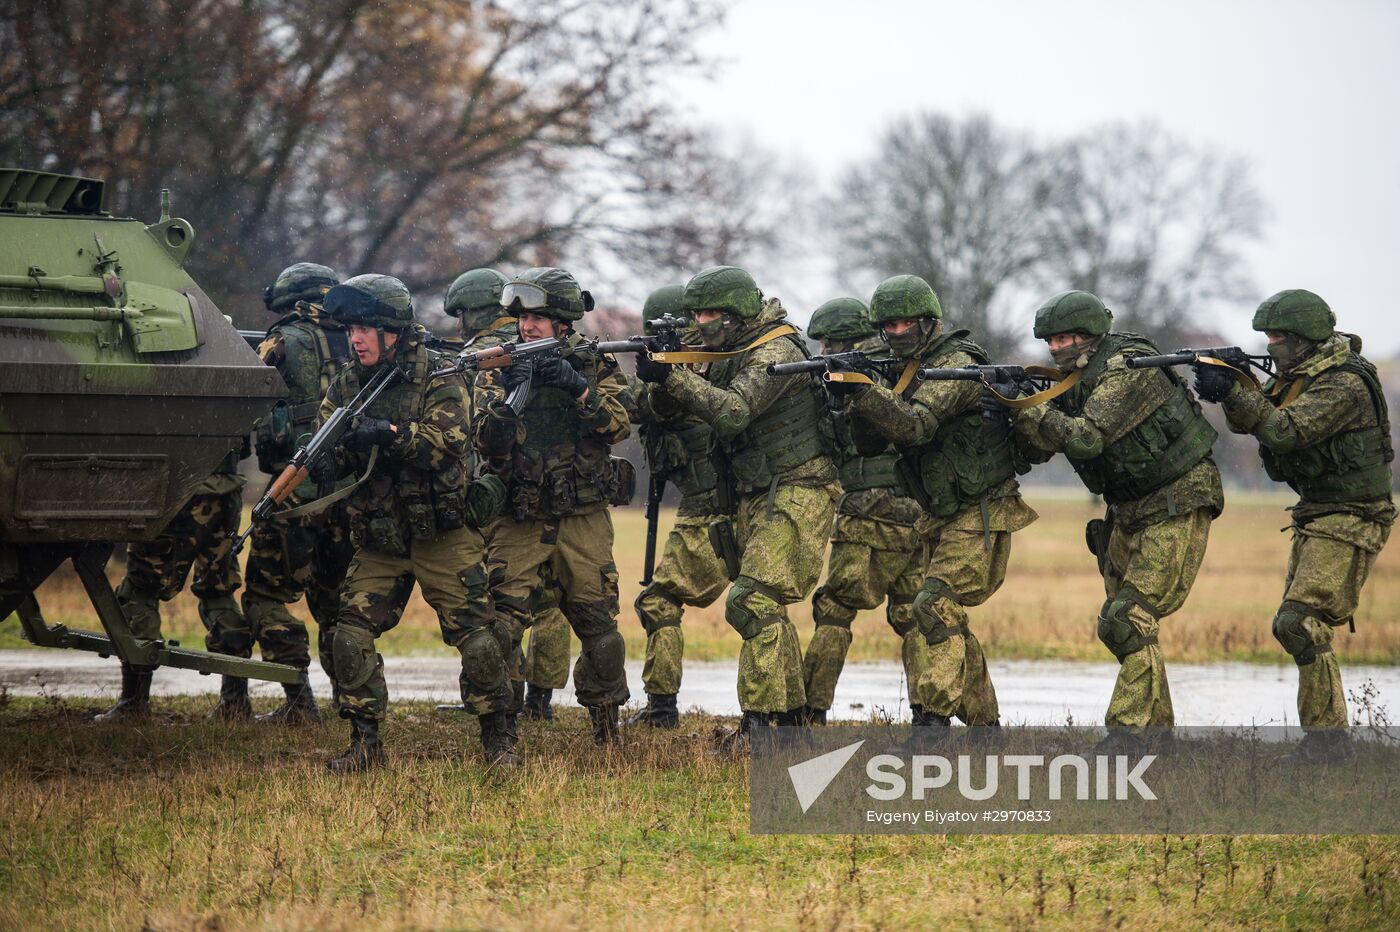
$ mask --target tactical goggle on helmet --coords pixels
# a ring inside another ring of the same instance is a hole
[[[412,324],[412,310],[395,308],[363,290],[346,284],[342,284],[327,290],[322,307],[332,318],[348,326],[357,324],[394,330],[402,329]]]
[[[565,311],[576,310],[570,300],[559,296],[549,294],[546,290],[537,285],[521,282],[512,282],[505,285],[501,293],[500,304],[506,308],[518,308],[522,310],[536,310],[549,307]],[[585,310],[592,310],[593,302],[591,295],[586,290],[583,294]]]

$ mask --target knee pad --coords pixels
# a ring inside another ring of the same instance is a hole
[[[1310,616],[1326,622],[1316,610],[1298,601],[1287,600],[1282,603],[1273,620],[1271,632],[1299,667],[1314,663],[1318,654],[1331,651],[1331,644],[1315,645],[1304,621]]]
[[[666,627],[680,627],[683,610],[683,604],[670,593],[653,583],[641,592],[634,603],[634,609],[645,631],[649,636]],[[649,595],[659,598],[676,610],[661,617],[649,611],[644,606]]]
[[[1121,664],[1126,657],[1158,642],[1156,635],[1143,635],[1133,623],[1128,613],[1134,603],[1157,618],[1157,611],[1131,585],[1125,585],[1113,599],[1105,601],[1097,620],[1097,636]]]
[[[748,577],[740,576],[733,583],[726,599],[725,612],[725,620],[745,640],[752,639],[765,628],[782,620],[781,615],[773,614],[761,616],[754,610],[749,601],[755,595],[765,595],[777,602],[768,587]]]
[[[594,670],[600,679],[605,682],[615,682],[625,677],[625,642],[620,632],[614,630],[594,638],[584,649]]]
[[[812,598],[813,619],[816,626],[832,626],[844,628],[849,630],[859,610],[837,599],[827,586],[822,586],[816,590]],[[842,609],[849,613],[849,617],[838,617],[822,610],[823,601],[827,602]]]
[[[332,645],[332,653],[335,667],[337,684],[342,690],[355,689],[365,684],[374,672],[377,660],[373,635],[366,629],[342,621],[336,628]]]
[[[506,677],[505,655],[499,640],[489,627],[479,627],[470,632],[460,647],[463,667],[463,674],[472,685],[484,692],[493,691],[504,684]]]
[[[938,600],[946,599],[956,604],[962,604],[956,593],[941,580],[934,578],[928,578],[912,601],[913,622],[924,636],[929,646],[936,646],[945,642],[956,635],[968,635],[967,624],[949,625],[936,608]]]
[[[902,639],[917,627],[914,619],[909,617],[912,613],[912,598],[899,599],[891,595],[886,605],[886,616],[887,622],[894,632]]]

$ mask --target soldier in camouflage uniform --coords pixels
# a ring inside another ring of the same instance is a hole
[[[639,381],[636,393],[636,421],[649,468],[681,493],[676,520],[667,537],[651,582],[642,590],[635,603],[636,613],[648,635],[643,675],[648,704],[627,722],[669,729],[679,727],[677,696],[681,681],[684,643],[681,622],[685,605],[708,606],[721,596],[729,584],[724,565],[709,542],[708,529],[717,519],[715,494],[717,475],[712,457],[715,441],[714,429],[702,419],[672,404],[658,411],[651,401],[653,385]],[[670,285],[653,291],[644,304],[643,319],[649,321],[667,314],[682,316],[683,285]]]
[[[540,361],[522,360],[505,369],[482,371],[476,381],[474,432],[489,469],[505,481],[508,488],[507,518],[491,529],[492,559],[506,565],[504,583],[495,590],[499,609],[513,617],[519,632],[532,621],[531,607],[541,590],[554,590],[568,623],[583,645],[573,671],[577,701],[589,711],[595,740],[601,744],[618,741],[618,709],[629,697],[625,673],[625,645],[618,629],[618,573],[612,558],[613,526],[606,506],[619,498],[631,471],[609,455],[611,446],[631,433],[626,410],[627,384],[614,360],[579,350],[585,340],[572,327],[592,306],[592,298],[567,271],[555,268],[527,269],[504,287],[501,303],[519,319],[520,338],[527,341],[557,336],[566,346],[561,354]],[[516,389],[530,392],[519,414],[506,401]]]
[[[161,628],[159,602],[172,600],[183,588],[192,568],[194,572],[192,590],[198,599],[199,615],[208,632],[206,640],[209,650],[220,650],[225,633],[247,629],[233,594],[242,586],[238,564],[230,552],[241,519],[242,491],[246,481],[237,471],[238,453],[230,452],[212,475],[203,481],[188,501],[156,539],[128,546],[126,573],[115,593],[135,637],[158,640]],[[110,722],[141,719],[149,715],[149,694],[155,666],[121,663],[122,692],[115,706],[95,718]],[[244,679],[242,692],[231,695],[225,691],[210,717],[228,721],[251,716]]]
[[[1137,334],[1110,332],[1112,314],[1096,296],[1074,290],[1050,297],[1035,313],[1034,336],[1046,340],[1058,369],[1078,383],[1051,402],[1022,409],[1015,422],[1017,436],[1030,457],[1041,460],[1063,452],[1090,491],[1105,497],[1106,518],[1089,522],[1086,537],[1104,578],[1106,597],[1097,619],[1097,635],[1121,665],[1106,717],[1110,731],[1105,749],[1139,749],[1143,727],[1173,725],[1173,711],[1158,634],[1161,619],[1178,610],[1187,598],[1205,553],[1211,521],[1224,509],[1220,477],[1210,453],[1216,435],[1183,381],[1170,369],[1128,369],[1127,357],[1157,354],[1154,344]]]
[[[1361,338],[1335,331],[1335,313],[1317,294],[1296,288],[1277,293],[1260,304],[1252,326],[1267,335],[1277,374],[1260,390],[1221,366],[1197,365],[1197,387],[1202,399],[1221,403],[1232,431],[1255,435],[1265,468],[1272,479],[1285,482],[1300,495],[1292,509],[1292,543],[1283,600],[1273,620],[1273,634],[1298,665],[1298,714],[1306,735],[1297,749],[1283,759],[1287,763],[1341,760],[1351,754],[1346,705],[1331,629],[1351,623],[1366,579],[1397,515],[1391,496],[1392,448],[1387,403],[1374,366],[1360,355]]]
[[[852,638],[851,626],[859,610],[875,608],[885,602],[887,620],[903,643],[902,656],[911,693],[927,677],[926,663],[930,650],[913,619],[913,602],[924,580],[926,523],[919,503],[908,495],[898,472],[898,456],[888,446],[867,456],[856,450],[850,424],[837,395],[832,397],[842,495],[835,520],[826,582],[815,591],[812,601],[815,630],[803,659],[808,722],[824,725]],[[870,321],[868,307],[857,298],[837,298],[818,307],[808,325],[808,335],[821,341],[823,354],[861,351],[872,357],[886,357],[889,350]]]
[[[482,528],[496,517],[504,491],[497,480],[473,482],[467,390],[459,375],[430,379],[429,374],[447,363],[447,357],[425,346],[426,331],[415,323],[409,290],[395,277],[360,274],[325,295],[325,310],[348,328],[356,361],[336,374],[322,407],[323,419],[347,402],[384,366],[397,367],[403,378],[380,394],[315,477],[322,483],[351,475],[364,476],[349,500],[351,527],[356,550],[343,590],[332,642],[340,715],[351,720],[351,748],[327,764],[331,773],[352,773],[383,764],[384,754],[378,728],[389,704],[382,657],[376,652],[375,639],[398,624],[416,582],[438,617],[444,641],[461,652],[460,686],[463,704],[480,718],[482,744],[489,763],[517,764],[515,722],[506,665],[513,640],[492,606]]]
[[[911,375],[916,366],[955,367],[987,363],[987,354],[962,331],[944,332],[941,305],[929,284],[915,275],[899,275],[883,281],[873,292],[869,312],[895,359],[906,367],[892,388],[877,378],[872,386],[832,384],[832,390],[849,396],[848,411],[856,450],[879,453],[894,445],[905,487],[926,511],[925,545],[927,562],[911,612],[919,637],[905,637],[906,668],[920,677],[910,684],[912,720],[920,735],[944,736],[954,715],[969,725],[999,725],[999,708],[982,649],[970,628],[967,609],[984,603],[1003,583],[1013,535],[1038,517],[1022,500],[1017,482],[1009,427],[1004,418],[987,421],[982,414],[982,391],[975,381],[919,381]]]
[[[553,720],[554,714],[551,704],[553,690],[563,688],[567,682],[570,645],[570,628],[559,608],[553,589],[546,589],[534,594],[528,650],[525,658],[512,658],[512,679],[517,691],[524,685],[523,701],[517,701],[526,719]],[[509,280],[495,269],[474,269],[460,275],[449,287],[445,304],[445,313],[460,319],[460,331],[469,351],[479,351],[518,339],[518,323],[501,305],[501,292]],[[492,551],[493,526],[485,530],[488,552]]]
[[[705,374],[639,356],[638,377],[652,384],[648,402],[660,417],[688,414],[708,423],[716,435],[715,460],[721,470],[716,504],[725,519],[712,525],[711,536],[733,582],[726,600],[726,620],[742,637],[737,694],[743,713],[739,729],[721,736],[720,752],[741,751],[754,725],[799,724],[806,701],[800,644],[785,607],[806,597],[817,583],[839,493],[825,409],[811,380],[769,375],[768,364],[806,359],[806,346],[777,299],[766,299],[749,273],[733,267],[713,267],[700,272],[684,287],[683,308],[694,320],[705,347],[716,353]]]
[[[353,552],[342,508],[336,508],[315,516],[279,517],[254,525],[242,602],[248,627],[224,639],[223,651],[248,658],[256,639],[264,660],[292,665],[302,671],[297,683],[284,685],[285,703],[257,720],[275,724],[308,724],[321,720],[306,671],[310,662],[308,633],[304,623],[287,609],[304,594],[321,633],[319,651],[324,670],[333,677],[329,632],[333,631],[339,592]],[[289,397],[255,425],[256,450],[261,470],[272,475],[280,474],[299,445],[316,429],[320,404],[335,373],[350,360],[350,350],[345,328],[325,314],[320,302],[325,292],[339,282],[337,274],[326,266],[301,261],[283,270],[263,294],[267,310],[280,315],[258,349],[265,364],[275,367],[289,388]],[[318,497],[317,484],[309,480],[293,492],[289,505],[299,507]],[[247,681],[236,680],[245,694]],[[224,677],[225,690],[234,678]]]

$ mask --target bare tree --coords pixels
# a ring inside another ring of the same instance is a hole
[[[975,338],[997,356],[1009,351],[1022,337],[1007,320],[1012,292],[1040,262],[1045,210],[1054,188],[1050,165],[1028,137],[999,128],[983,115],[960,120],[934,112],[896,120],[881,136],[874,157],[848,170],[828,213],[840,251],[839,268],[845,277],[869,271],[880,277],[908,272],[925,278],[937,291],[951,325],[971,329]]]
[[[1037,268],[1039,282],[1047,292],[1077,287],[1100,295],[1115,311],[1115,327],[1145,332],[1167,345],[1175,345],[1192,327],[1193,318],[1212,301],[1246,298],[1253,292],[1242,263],[1241,246],[1259,236],[1265,206],[1242,160],[1188,145],[1152,123],[1108,125],[1074,138],[1052,152],[1058,179],[1057,192],[1048,205],[1044,260]]]
[[[291,257],[327,262],[347,272],[394,271],[416,289],[438,289],[471,265],[537,262],[596,237],[619,207],[582,182],[595,172],[635,177],[640,153],[663,158],[681,143],[661,88],[664,77],[696,67],[693,40],[722,13],[717,0],[521,0],[480,4],[463,0],[266,0],[257,4],[233,0],[0,0],[0,104],[12,130],[0,141],[0,160],[104,176],[113,183],[113,209],[151,212],[160,186],[177,190],[180,208],[201,233],[192,271],[232,311],[255,309],[258,290]]]

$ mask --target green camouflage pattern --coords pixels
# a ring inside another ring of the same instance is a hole
[[[913,617],[913,600],[923,582],[927,560],[924,524],[917,503],[886,490],[872,489],[842,495],[831,539],[826,580],[812,596],[815,629],[803,658],[804,684],[808,708],[829,711],[852,639],[851,626],[858,612],[885,604],[887,621],[902,641],[912,636],[919,641]],[[928,652],[917,644],[902,652],[908,684],[921,683],[926,673],[923,662]]]
[[[507,709],[513,701],[505,664],[515,637],[508,618],[497,618],[489,588],[483,536],[477,529],[465,527],[440,533],[432,539],[415,541],[410,556],[390,556],[363,548],[356,551],[345,582],[333,647],[341,714],[382,720],[389,704],[382,656],[373,650],[373,641],[398,625],[416,582],[438,618],[444,642],[461,651],[463,662],[459,688],[464,706],[471,712],[479,715]],[[368,674],[345,669],[346,626],[366,633],[348,643],[370,655],[357,657],[358,665],[369,666]]]
[[[639,382],[633,390],[632,418],[637,427],[648,468],[660,474],[682,494],[677,513],[684,517],[707,517],[718,509],[715,493],[718,475],[712,456],[716,441],[713,430],[706,422],[680,406],[670,394],[650,384]]]
[[[387,420],[398,429],[394,440],[380,450],[372,475],[350,496],[346,508],[355,544],[395,556],[405,556],[415,536],[415,526],[435,528],[444,509],[465,513],[465,491],[473,460],[468,430],[468,400],[465,385],[459,376],[429,379],[428,373],[446,363],[444,356],[421,343],[422,328],[417,326],[400,337],[393,360],[380,365],[397,365],[406,377],[382,392],[364,416]],[[373,373],[355,362],[339,370],[320,409],[323,420],[352,398]],[[369,462],[370,451],[352,451],[342,446],[335,453],[339,476],[362,475]]]
[[[728,448],[731,461],[740,461],[747,450],[757,451],[756,438],[744,437],[774,406],[797,396],[809,396],[814,388],[808,380],[768,375],[768,364],[806,359],[805,350],[793,339],[783,337],[771,341],[735,357],[712,365],[704,375],[682,366],[673,367],[665,382],[653,389],[651,404],[662,408],[673,403],[713,427],[720,446]],[[815,455],[789,468],[779,469],[775,478],[778,485],[800,484],[809,487],[824,487],[836,481],[836,469],[828,455]],[[757,318],[736,333],[729,345],[735,348],[745,346],[761,334],[786,322],[786,312],[776,298],[767,300]]]
[[[675,316],[685,316],[684,299],[685,285],[673,284],[654,289],[645,300],[642,311],[642,317],[644,321],[650,321],[668,314]]]
[[[910,685],[910,701],[928,713],[962,719],[966,724],[983,725],[999,721],[997,700],[980,643],[970,629],[967,609],[983,604],[1002,586],[1011,549],[1011,535],[1034,522],[1039,516],[1024,503],[1012,479],[988,495],[985,511],[979,506],[968,507],[944,519],[931,519],[926,542],[928,557],[923,584],[913,604],[913,617],[928,653],[913,666],[921,671],[921,678]],[[906,669],[909,648],[906,637]]]
[[[528,644],[524,660],[524,679],[529,685],[549,689],[562,689],[567,684],[572,636],[570,627],[557,604],[557,596],[553,590],[546,590],[539,594],[536,604],[532,604]]]
[[[507,484],[509,508],[519,520],[546,520],[605,509],[616,482],[611,473],[610,448],[630,435],[628,409],[631,399],[628,383],[613,358],[577,350],[587,342],[573,331],[566,336],[565,358],[574,360],[590,388],[578,399],[553,386],[535,387],[522,415],[517,415],[505,402],[506,394],[497,369],[478,373],[472,398],[476,414],[472,427],[477,447],[485,454],[487,468]]]
[[[366,273],[351,278],[329,290],[323,298],[323,306],[330,310],[331,316],[345,326],[362,325],[396,331],[413,327],[415,319],[411,295],[406,285],[396,277],[374,273]],[[343,304],[341,299],[353,290],[374,299],[372,304],[362,304],[352,301]]]
[[[873,292],[869,306],[869,318],[875,327],[894,320],[917,318],[942,319],[943,309],[934,291],[927,281],[915,275],[896,275],[882,281]]]
[[[1015,421],[1016,438],[1032,459],[1044,459],[1036,453],[1064,453],[1088,488],[1116,506],[1134,502],[1182,477],[1209,453],[1215,434],[1186,387],[1173,375],[1162,369],[1129,369],[1125,363],[1129,355],[1156,352],[1151,343],[1132,334],[1107,334],[1079,363],[1083,381],[1050,404],[1023,409]],[[1190,510],[1200,503],[1178,503],[1178,511]]]
[[[629,696],[623,664],[625,653],[617,628],[618,604],[618,572],[612,560],[613,526],[607,510],[590,510],[550,521],[501,518],[487,529],[490,563],[501,568],[502,580],[493,588],[498,612],[507,618],[517,643],[532,621],[530,606],[541,590],[552,591],[566,620],[583,645],[573,670],[576,698],[585,708],[624,704]]]
[[[464,328],[468,326],[468,318],[472,318],[477,328],[490,319],[505,314],[500,302],[502,290],[509,279],[495,269],[479,268],[462,273],[449,285],[444,302],[444,311],[450,316],[462,318]]]
[[[466,344],[465,348],[475,352],[511,342],[519,340],[518,323],[514,318],[499,315],[485,322],[486,326],[478,327],[473,319],[466,315],[461,318],[461,334]]]
[[[1283,601],[1303,604],[1321,617],[1306,617],[1302,624],[1313,647],[1323,649],[1312,662],[1299,665],[1298,713],[1301,725],[1312,728],[1346,726],[1348,717],[1337,655],[1330,650],[1334,626],[1350,624],[1374,560],[1386,542],[1397,514],[1390,495],[1349,501],[1315,501],[1303,496],[1291,510],[1293,535]],[[1341,368],[1354,351],[1349,338],[1340,334],[1327,340],[1311,358],[1283,376],[1306,379],[1300,394],[1285,406],[1278,406],[1262,393],[1236,385],[1222,405],[1232,432],[1252,434],[1278,456],[1321,445],[1339,435],[1369,428],[1389,431],[1389,423],[1377,424],[1378,410],[1362,377]]]
[[[817,340],[836,341],[848,341],[861,340],[875,335],[877,331],[870,319],[869,307],[862,300],[852,297],[840,297],[823,303],[813,313],[809,321],[807,331],[810,337]]]
[[[1112,313],[1100,298],[1086,291],[1071,290],[1054,295],[1045,301],[1035,312],[1034,327],[1034,337],[1043,340],[1060,333],[1080,333],[1090,336],[1099,336],[1109,332],[1112,325]]]
[[[308,262],[298,262],[282,270],[264,293],[264,303],[268,310],[274,312],[285,312],[301,301],[317,303],[329,288],[339,283],[339,275],[327,266]]]
[[[647,634],[643,679],[645,690],[650,695],[673,695],[680,690],[684,644],[681,623],[685,606],[707,606],[714,603],[729,585],[723,562],[715,553],[708,537],[708,529],[718,518],[711,514],[694,515],[680,514],[667,536],[651,582],[639,595],[635,603],[636,613]]]
[[[743,320],[751,320],[762,315],[764,302],[762,294],[754,278],[744,270],[729,266],[717,266],[705,269],[693,276],[685,285],[682,297],[682,307],[686,315],[693,317],[696,312],[702,310],[720,310],[735,314]]]
[[[771,498],[762,494],[745,496],[738,501],[734,530],[742,554],[739,578],[731,588],[726,605],[726,617],[732,626],[740,624],[759,626],[756,633],[744,639],[739,652],[738,697],[742,711],[787,712],[806,705],[801,649],[796,629],[788,617],[786,606],[808,597],[821,574],[823,553],[832,525],[839,488],[833,484],[818,487],[782,485]],[[744,584],[746,579],[758,583],[765,592]]]
[[[1253,434],[1260,442],[1260,455],[1271,478],[1286,482],[1300,494],[1300,508],[1324,514],[1336,504],[1389,498],[1392,477],[1390,463],[1392,457],[1388,408],[1373,366],[1356,353],[1349,335],[1338,334],[1320,345],[1308,359],[1269,382],[1262,393],[1236,384],[1222,405],[1232,431]],[[1294,401],[1282,404],[1297,386],[1303,389]]]
[[[1288,289],[1277,293],[1264,300],[1259,306],[1252,320],[1252,328],[1258,332],[1272,331],[1296,334],[1312,341],[1323,341],[1332,336],[1336,323],[1335,313],[1323,299],[1313,292],[1302,289]]]
[[[1338,512],[1316,517],[1303,524],[1294,524],[1283,600],[1299,602],[1320,614],[1323,618],[1307,617],[1303,623],[1313,647],[1322,649],[1313,662],[1298,666],[1297,706],[1300,724],[1307,728],[1341,728],[1349,724],[1337,653],[1332,652],[1333,628],[1351,624],[1362,590],[1377,556],[1387,541],[1395,516],[1395,508],[1386,500],[1358,508],[1358,513]]]
[[[574,322],[580,320],[591,306],[591,299],[572,274],[562,269],[550,267],[528,268],[510,281],[532,284],[542,288],[548,295],[567,301],[567,307],[548,306],[531,310],[531,312],[566,322]],[[517,315],[517,310],[506,307],[506,313]]]

